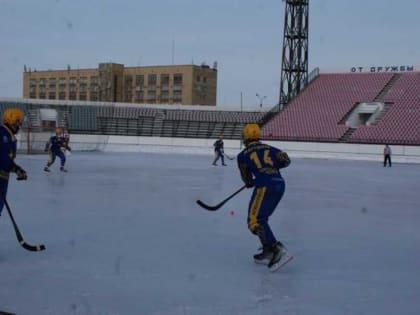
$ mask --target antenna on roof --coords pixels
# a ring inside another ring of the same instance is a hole
[[[171,56],[172,65],[174,65],[174,61],[175,45],[175,40],[172,40],[172,43]]]

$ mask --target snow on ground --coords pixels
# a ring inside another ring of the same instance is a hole
[[[391,168],[385,168],[379,162],[294,159],[291,166],[283,172],[287,185],[285,196],[270,221],[275,234],[288,246],[295,259],[276,273],[269,273],[265,266],[255,265],[251,258],[259,246],[256,237],[246,229],[246,211],[251,191],[243,191],[217,212],[209,212],[196,205],[197,198],[214,205],[242,185],[235,161],[227,161],[228,167],[211,167],[212,155],[74,153],[68,159],[68,174],[58,172],[58,161],[49,175],[43,172],[46,156],[18,156],[17,162],[28,171],[29,180],[25,182],[10,181],[8,200],[18,225],[26,241],[31,244],[46,244],[45,252],[28,252],[19,246],[6,210],[0,218],[0,310],[23,315],[64,315],[68,314],[127,315],[205,315],[350,314],[394,314],[417,315],[420,309],[420,227],[420,165],[396,164]]]

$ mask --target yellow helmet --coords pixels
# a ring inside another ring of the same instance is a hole
[[[24,120],[24,112],[21,110],[17,108],[9,108],[5,110],[3,114],[3,123],[6,124],[10,125],[14,125],[17,123],[18,123],[22,124]]]
[[[247,124],[244,128],[243,132],[244,140],[249,141],[254,140],[258,140],[260,139],[261,131],[260,126],[259,128],[258,124]]]

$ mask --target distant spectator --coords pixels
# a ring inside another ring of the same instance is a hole
[[[384,159],[384,167],[386,167],[388,163],[389,167],[393,166],[392,165],[391,156],[392,152],[391,149],[388,144],[386,144],[383,151]]]

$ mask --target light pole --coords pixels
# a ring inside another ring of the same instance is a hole
[[[262,108],[263,102],[263,100],[268,96],[260,96],[257,92],[256,95],[259,100],[260,104],[260,108]]]

